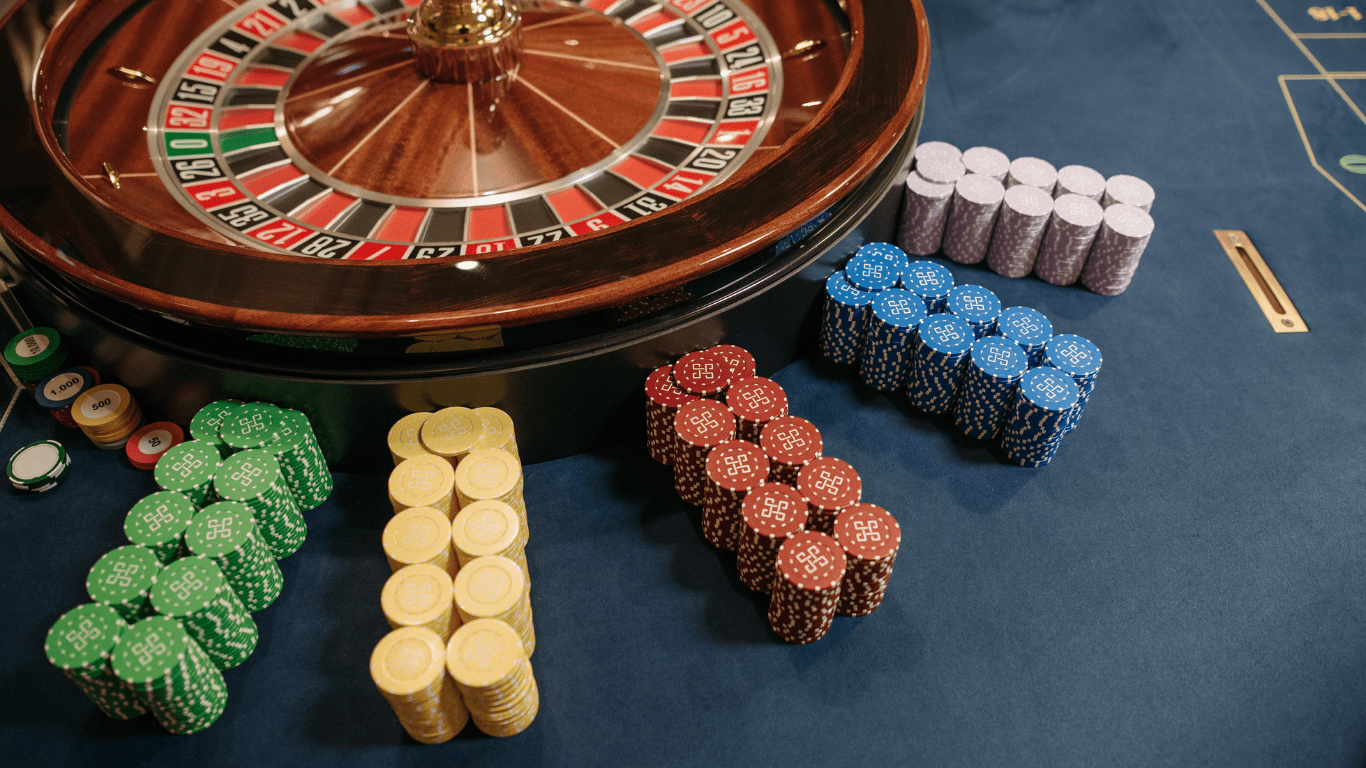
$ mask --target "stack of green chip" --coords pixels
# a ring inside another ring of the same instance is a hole
[[[67,348],[58,332],[54,329],[47,327],[37,327],[20,333],[10,339],[4,349],[4,356],[16,376],[24,382],[37,382],[56,371],[65,363],[67,356]]]
[[[119,678],[146,694],[157,721],[167,730],[177,734],[195,733],[211,725],[224,711],[228,694],[222,673],[176,619],[155,615],[136,623],[125,632],[112,657],[112,668]]]
[[[274,440],[278,424],[281,409],[271,403],[253,402],[235,406],[225,414],[219,425],[219,435],[223,442],[234,451],[262,448]]]
[[[241,502],[251,509],[262,538],[270,547],[277,559],[285,557],[298,550],[306,538],[307,526],[301,511],[284,480],[280,465],[271,454],[264,450],[248,449],[234,454],[224,461],[213,480],[214,491],[220,500]]]
[[[198,509],[212,503],[212,480],[223,459],[213,444],[198,440],[191,440],[172,447],[165,452],[155,466],[154,477],[158,485],[164,490],[181,492],[189,498]]]
[[[86,585],[90,598],[96,602],[108,605],[115,609],[122,618],[130,624],[151,613],[148,597],[163,565],[148,548],[136,545],[128,545],[110,551],[100,558],[90,570]]]
[[[215,563],[206,557],[191,556],[179,560],[167,567],[158,579],[150,597],[153,608],[162,615],[179,619],[186,630],[221,670],[231,669],[245,661],[255,648],[258,640],[258,630],[253,618]]]
[[[322,504],[329,496],[333,488],[333,480],[316,437],[306,416],[297,410],[283,409],[280,415],[276,439],[265,448],[277,458],[286,481],[299,506],[304,510],[310,510]]]
[[[219,428],[223,418],[237,406],[241,405],[241,401],[226,399],[212,402],[201,408],[192,419],[189,426],[191,439],[213,444],[224,458],[231,453],[231,449],[224,443],[219,433]]]
[[[218,502],[197,513],[186,533],[185,540],[190,553],[207,557],[217,564],[230,585],[250,612],[262,610],[277,598],[283,586],[283,577],[273,553],[258,532],[250,508],[239,502]]]
[[[110,717],[125,720],[144,714],[148,708],[144,697],[116,676],[111,668],[110,659],[128,625],[111,606],[85,603],[65,613],[54,623],[47,636],[44,647],[48,660],[74,682],[103,713]]]
[[[169,563],[184,555],[184,533],[197,511],[190,499],[183,494],[175,491],[160,491],[143,498],[134,505],[125,519],[124,531],[130,542],[148,548],[163,565]]]

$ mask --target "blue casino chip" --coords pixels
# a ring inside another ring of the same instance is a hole
[[[947,300],[947,311],[965,320],[973,329],[977,338],[991,334],[995,328],[996,321],[1001,311],[1000,299],[991,291],[979,285],[965,284],[955,286],[950,290]]]
[[[919,336],[924,345],[934,352],[949,356],[959,356],[969,351],[975,339],[973,330],[966,321],[957,316],[949,314],[939,314],[931,316],[920,324]]]
[[[996,333],[1017,343],[1028,356],[1030,365],[1042,365],[1044,346],[1051,337],[1053,332],[1051,322],[1040,311],[1027,307],[1018,306],[1007,308],[1002,311],[997,322]]]
[[[838,270],[831,274],[825,284],[826,295],[834,302],[852,308],[860,308],[867,305],[875,295],[871,292],[859,289],[848,282],[843,270]]]
[[[928,316],[923,303],[917,295],[905,289],[896,288],[880,292],[872,299],[871,310],[875,321],[905,329],[915,328]]]
[[[820,334],[820,350],[826,358],[838,364],[852,364],[858,361],[866,330],[868,318],[866,307],[876,294],[856,288],[847,281],[842,271],[836,271],[827,280],[825,286],[825,297]]]
[[[1019,396],[1038,408],[1049,412],[1060,413],[1070,410],[1078,401],[1079,391],[1075,381],[1065,373],[1052,367],[1039,367],[1027,371],[1019,383]]]
[[[902,278],[902,286],[916,294],[924,300],[927,310],[932,313],[942,312],[949,292],[953,287],[955,282],[952,273],[945,267],[932,261],[919,260],[909,263],[903,271]]]
[[[981,338],[971,345],[970,356],[973,365],[992,378],[1008,381],[1016,381],[1028,370],[1028,360],[1018,345],[998,336]]]
[[[1102,356],[1097,346],[1085,338],[1072,334],[1063,334],[1051,338],[1046,344],[1046,363],[1068,374],[1074,378],[1094,376],[1100,372],[1102,365]]]
[[[866,244],[858,248],[855,255],[873,255],[881,257],[888,261],[897,271],[899,278],[904,275],[905,270],[909,262],[909,256],[899,247],[890,243],[882,242],[875,242]],[[902,284],[899,279],[898,285]]]
[[[900,280],[900,266],[884,254],[876,252],[864,252],[861,248],[850,260],[844,270],[846,278],[853,286],[865,291],[879,291],[889,289],[896,286]]]

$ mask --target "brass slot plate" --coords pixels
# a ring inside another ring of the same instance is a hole
[[[1280,333],[1301,333],[1309,330],[1293,304],[1244,231],[1238,230],[1214,230],[1215,235],[1275,332]]]

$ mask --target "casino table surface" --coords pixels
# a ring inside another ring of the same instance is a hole
[[[807,647],[781,644],[766,625],[764,604],[739,585],[732,557],[710,548],[661,467],[635,441],[527,468],[526,483],[540,715],[527,732],[502,740],[467,731],[444,746],[421,746],[407,737],[367,676],[368,654],[387,629],[377,598],[389,571],[381,550],[387,468],[339,476],[332,499],[308,515],[309,540],[284,562],[284,595],[258,616],[262,642],[248,663],[225,674],[231,696],[223,718],[198,736],[169,736],[150,719],[108,721],[42,657],[43,635],[60,614],[84,600],[84,573],[102,553],[120,544],[123,513],[154,486],[150,476],[53,421],[22,392],[7,396],[0,451],[46,436],[62,440],[74,455],[71,476],[52,493],[0,497],[0,752],[11,765],[937,765],[1361,765],[1366,759],[1366,408],[1362,381],[1366,376],[1366,159],[1366,72],[1366,22],[1349,11],[1276,0],[1148,0],[1144,2],[926,0],[933,56],[921,137],[1141,176],[1156,188],[1156,231],[1129,290],[1116,298],[948,263],[956,278],[1046,313],[1057,330],[1093,339],[1105,364],[1086,414],[1045,469],[1013,467],[997,449],[960,437],[946,418],[922,416],[901,396],[873,392],[813,352],[775,373],[797,413],[822,429],[826,454],[847,460],[863,475],[864,499],[890,509],[905,535],[886,602],[868,618],[838,618],[826,639]],[[1211,232],[1245,230],[1302,314],[1309,333],[1275,334]]]

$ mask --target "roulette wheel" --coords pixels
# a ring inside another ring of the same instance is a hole
[[[8,54],[0,64],[0,129],[11,147],[0,159],[0,226],[27,311],[63,331],[128,385],[150,391],[173,421],[219,395],[269,399],[309,409],[334,460],[352,456],[350,435],[391,423],[402,411],[498,402],[526,427],[529,461],[582,449],[610,434],[645,372],[668,356],[723,339],[746,342],[769,369],[790,360],[818,283],[799,276],[845,237],[890,237],[897,191],[914,145],[928,65],[928,32],[917,0],[667,0],[19,0],[2,17]]]

